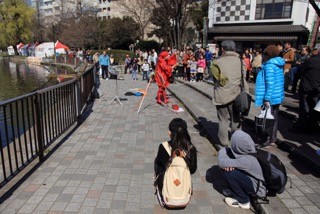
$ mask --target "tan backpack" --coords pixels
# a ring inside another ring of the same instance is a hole
[[[192,187],[191,176],[190,171],[184,158],[186,154],[184,151],[179,151],[180,155],[176,157],[175,152],[173,153],[172,162],[168,167],[165,172],[164,176],[162,193],[163,201],[167,207],[172,208],[179,208],[186,207],[190,201],[192,193]],[[168,142],[161,143],[166,150],[170,157],[172,152],[172,150]]]

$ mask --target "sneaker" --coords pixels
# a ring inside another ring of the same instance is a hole
[[[225,198],[225,203],[230,206],[233,207],[245,209],[250,209],[250,202],[242,204],[240,203],[235,199],[228,197]]]
[[[109,80],[109,78],[106,78],[106,80]]]

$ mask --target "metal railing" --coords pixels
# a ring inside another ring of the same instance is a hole
[[[0,176],[0,188],[2,187],[16,175],[32,161],[38,157],[40,161],[44,161],[45,155],[45,150],[59,137],[69,129],[72,125],[76,123],[95,85],[93,67],[82,74],[76,79],[54,86],[39,90],[29,94],[5,101],[0,102],[0,161],[1,165]]]
[[[80,59],[76,57],[64,56],[56,56],[55,59],[55,63],[60,63],[72,65],[76,67],[77,67],[81,64],[81,60]]]

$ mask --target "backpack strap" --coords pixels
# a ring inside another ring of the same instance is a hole
[[[167,142],[163,142],[162,144],[165,149],[169,155],[170,157],[171,155],[171,150],[172,150],[168,142],[166,141]]]

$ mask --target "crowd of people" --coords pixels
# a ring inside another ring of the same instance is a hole
[[[230,188],[225,193],[225,203],[233,207],[239,207],[245,209],[250,209],[250,201],[253,197],[264,198],[269,191],[266,178],[257,156],[256,144],[252,139],[250,135],[241,130],[241,114],[237,109],[234,102],[240,91],[241,79],[255,82],[255,103],[257,107],[270,109],[274,121],[270,132],[266,133],[265,141],[260,147],[268,148],[277,142],[278,118],[279,107],[283,103],[286,91],[290,93],[296,93],[297,89],[299,94],[299,128],[304,128],[309,131],[319,130],[320,114],[314,108],[320,98],[320,49],[312,50],[307,46],[303,46],[301,51],[294,50],[291,43],[269,45],[264,50],[258,49],[251,51],[247,49],[241,55],[236,52],[236,46],[233,41],[229,40],[221,42],[221,55],[214,55],[203,49],[193,52],[189,49],[183,52],[177,51],[169,52],[169,50],[160,53],[159,57],[163,60],[167,60],[167,65],[170,65],[169,60],[171,56],[175,55],[177,60],[175,66],[171,67],[173,75],[178,78],[182,78],[189,82],[201,81],[203,73],[211,74],[214,84],[214,92],[212,102],[216,106],[218,119],[218,134],[219,142],[222,147],[219,152],[218,163],[223,172],[224,178]],[[167,193],[163,189],[164,176],[170,166],[171,162],[178,154],[179,158],[182,150],[185,155],[190,147],[194,147],[193,158],[196,158],[196,150],[191,141],[185,122],[179,119],[178,121],[172,121],[169,126],[169,135],[171,139],[168,144],[171,152],[167,152],[163,143],[159,147],[158,154],[155,160],[155,174],[157,190],[160,194],[160,201],[163,200],[164,204],[169,203],[165,198],[161,198],[161,193]],[[189,168],[194,173],[196,166],[188,165],[189,161],[183,154]],[[248,92],[248,86],[244,80],[244,87]],[[175,150],[180,150],[176,155]],[[180,137],[176,138],[178,132]]]
[[[132,82],[138,80],[137,74],[142,73],[142,81],[150,81],[150,73],[157,73],[158,64],[163,60],[159,56],[162,52],[166,52],[172,59],[170,72],[166,76],[166,81],[169,83],[175,82],[175,78],[180,78],[190,82],[201,82],[204,78],[215,83],[213,101],[217,108],[218,116],[220,127],[218,133],[221,145],[226,145],[230,142],[228,138],[228,131],[229,118],[231,118],[231,134],[241,125],[240,116],[233,109],[233,101],[239,93],[241,73],[240,68],[240,59],[242,59],[244,74],[246,82],[251,82],[256,83],[256,106],[266,106],[270,108],[275,119],[274,132],[270,139],[266,142],[265,146],[273,145],[277,141],[276,137],[277,123],[277,113],[280,105],[283,101],[285,91],[289,93],[299,93],[299,118],[296,129],[300,130],[313,131],[319,127],[319,116],[313,109],[319,99],[320,92],[319,85],[319,72],[317,72],[319,61],[319,49],[311,50],[309,46],[304,46],[299,50],[292,48],[292,42],[280,43],[267,47],[263,50],[259,48],[255,49],[245,49],[242,53],[236,52],[236,47],[234,42],[230,41],[225,41],[212,53],[209,49],[209,47],[199,48],[195,51],[188,47],[183,50],[173,50],[169,47],[158,52],[155,49],[143,51],[138,49],[134,51],[134,58],[126,54],[124,61],[119,63],[124,64],[124,73],[131,73]],[[111,53],[110,57],[104,50],[103,54],[95,53],[92,58],[97,67],[102,69],[102,78],[107,79],[109,78],[108,66],[116,64]],[[160,94],[157,99],[158,103],[167,102],[166,96],[160,100]],[[218,68],[218,75],[215,73],[214,68]],[[159,86],[160,93],[163,88]],[[243,87],[248,91],[248,86]],[[161,84],[167,87],[167,83]]]

